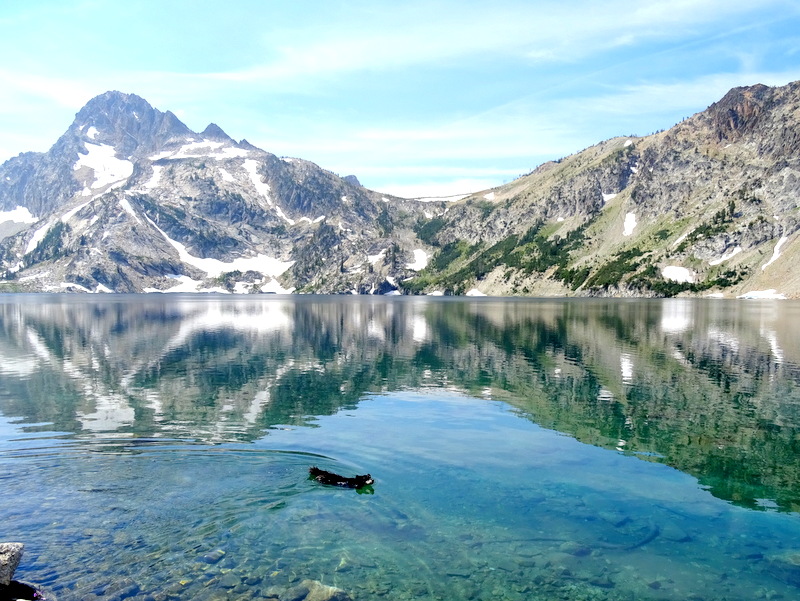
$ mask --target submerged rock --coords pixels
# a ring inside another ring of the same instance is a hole
[[[660,530],[660,535],[669,541],[682,543],[692,541],[691,536],[685,531],[677,525],[668,523],[662,526]]]
[[[767,558],[767,569],[773,576],[786,583],[796,587],[800,587],[800,551],[796,550],[786,552],[771,556]]]
[[[0,543],[0,586],[8,586],[11,582],[15,571],[19,564],[23,554],[24,546],[22,543],[5,542],[7,543]]]
[[[210,564],[214,564],[220,561],[226,554],[224,550],[220,549],[217,549],[205,554],[200,558],[202,562]]]
[[[305,579],[300,584],[283,591],[278,596],[281,601],[351,601],[351,597],[343,590],[335,587],[329,586],[315,580]]]

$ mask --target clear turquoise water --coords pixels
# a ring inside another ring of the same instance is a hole
[[[117,298],[9,297],[0,303],[0,540],[20,540],[27,550],[16,577],[45,586],[62,599],[260,599],[310,578],[343,589],[355,599],[800,599],[800,432],[797,303],[503,301],[332,299]],[[371,494],[320,486],[306,477],[311,464],[349,475],[370,472],[376,481]]]

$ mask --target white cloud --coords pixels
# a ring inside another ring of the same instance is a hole
[[[8,68],[0,68],[0,111],[7,112],[18,110],[26,105],[20,101],[23,99],[43,101],[72,109],[78,109],[97,93],[88,85],[78,80],[66,77],[42,75],[12,70]]]
[[[264,54],[268,59],[223,71],[157,74],[160,78],[202,88],[223,84],[238,86],[260,86],[273,92],[318,90],[332,80],[347,74],[384,72],[422,65],[443,65],[467,57],[484,59],[489,56],[537,62],[573,62],[610,49],[657,40],[676,40],[701,33],[704,29],[747,14],[762,15],[772,8],[797,13],[798,8],[786,0],[764,0],[756,6],[752,3],[718,0],[689,0],[667,3],[660,0],[641,1],[633,5],[626,0],[565,2],[550,0],[543,2],[504,2],[500,4],[482,4],[410,2],[343,15],[335,24],[321,19],[306,19],[301,26],[264,34]]]
[[[235,137],[244,137],[267,151],[306,158],[335,171],[370,177],[364,184],[412,197],[409,190],[449,193],[484,189],[529,170],[542,161],[572,153],[612,135],[641,134],[669,126],[720,98],[730,87],[757,83],[779,85],[800,78],[800,71],[762,61],[759,49],[733,47],[728,37],[778,18],[789,19],[800,15],[800,4],[789,0],[766,0],[756,3],[733,0],[626,1],[505,0],[494,4],[419,1],[403,3],[369,2],[333,9],[327,5],[305,19],[273,23],[272,11],[253,11],[252,23],[243,24],[242,36],[261,35],[262,53],[241,52],[239,61],[193,63],[189,56],[166,61],[162,53],[123,63],[112,71],[77,53],[72,73],[49,68],[16,70],[8,60],[0,71],[0,160],[27,150],[45,150],[63,132],[75,113],[89,98],[111,88],[140,94],[160,110],[172,110],[198,131],[214,120]],[[666,65],[681,65],[684,54],[709,44],[728,59],[685,73],[667,71]],[[368,115],[362,107],[379,105],[393,95],[411,100]],[[439,74],[449,77],[437,96],[426,97]],[[101,38],[105,31],[97,21],[93,29]],[[0,23],[0,36],[14,25]],[[212,9],[200,6],[197,19]],[[786,56],[789,38],[780,42]]]

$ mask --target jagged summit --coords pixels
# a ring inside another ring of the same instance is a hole
[[[154,108],[144,99],[139,96],[115,91],[108,91],[92,99],[78,112],[74,121],[67,134],[71,133],[90,143],[101,143],[113,146],[119,155],[127,157],[137,154],[150,153],[158,150],[170,142],[192,136],[193,132],[170,111],[162,112]]]
[[[105,115],[114,120],[123,114],[136,113],[143,115],[150,113],[157,112],[145,99],[135,94],[125,93],[118,91],[108,91],[91,98],[76,115],[76,120],[86,122],[101,115]]]
[[[234,140],[215,123],[210,123],[201,133],[203,138],[218,141],[229,142],[234,142]]]
[[[354,186],[309,161],[284,160],[245,141],[237,143],[213,122],[200,133],[193,132],[170,111],[160,111],[135,94],[110,91],[92,98],[77,114],[71,126],[46,153],[19,156],[0,166],[0,273],[25,289],[132,292],[179,289],[183,291],[222,290],[276,292],[306,287],[310,290],[332,278],[345,281],[351,273],[365,274],[356,291],[378,290],[386,278],[406,278],[414,272],[405,267],[414,257],[412,225],[422,212],[388,205],[382,194]],[[393,249],[389,266],[384,259],[387,248]],[[389,237],[396,228],[403,237]]]

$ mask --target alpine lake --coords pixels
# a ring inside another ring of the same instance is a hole
[[[131,601],[301,599],[299,583],[311,581],[338,588],[333,597],[359,600],[800,600],[800,302],[753,300],[602,300],[382,297],[132,295],[128,296],[6,295],[0,297],[0,541],[23,541],[26,551],[14,578],[37,584],[60,600]],[[375,484],[359,490],[322,485],[308,477],[311,465],[347,476],[370,473]]]

